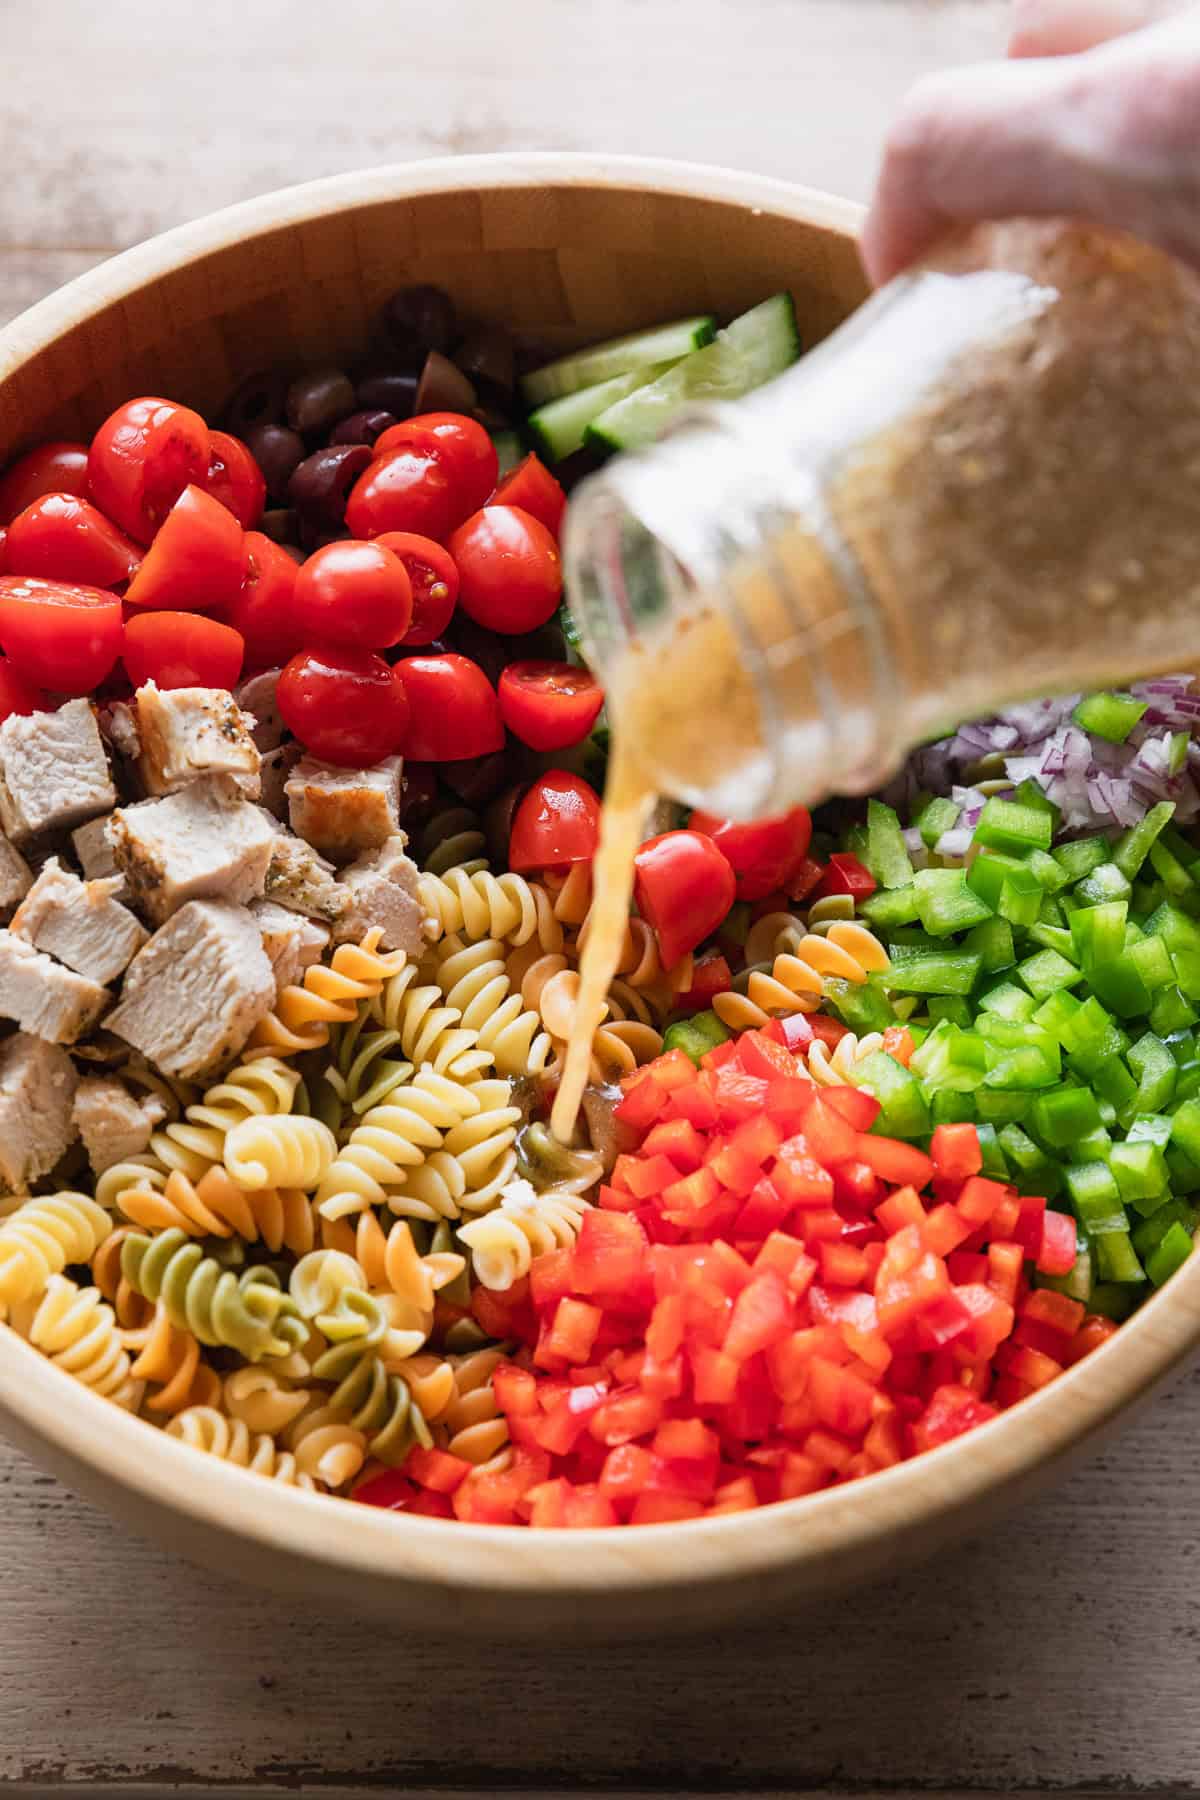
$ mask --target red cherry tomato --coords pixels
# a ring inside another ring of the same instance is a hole
[[[4,526],[36,500],[48,493],[63,492],[83,496],[88,494],[88,448],[85,444],[63,441],[53,441],[34,448],[14,462],[0,479],[0,527]]]
[[[232,513],[245,530],[258,525],[265,504],[266,482],[250,450],[242,440],[230,434],[214,430],[209,433],[210,461],[203,487]]]
[[[517,507],[539,520],[557,540],[561,535],[562,518],[567,504],[567,496],[561,485],[535,454],[531,453],[500,481],[491,499],[491,504]]]
[[[188,484],[205,484],[211,462],[208,426],[197,412],[165,400],[146,396],[126,403],[111,415],[95,434],[88,455],[89,492],[97,507],[139,543],[148,544]]]
[[[155,610],[136,615],[126,622],[122,647],[122,661],[134,689],[151,679],[162,689],[198,686],[231,689],[240,677],[245,647],[240,632],[215,620],[198,614]]]
[[[399,642],[407,630],[412,616],[412,592],[407,570],[397,557],[376,542],[345,540],[328,544],[312,553],[298,570],[293,601],[304,641],[382,650]]]
[[[111,670],[120,651],[122,631],[122,603],[116,595],[87,585],[9,575],[0,577],[0,644],[20,677],[58,694],[79,695],[91,692]]]
[[[590,732],[603,705],[603,691],[588,670],[565,662],[531,660],[512,663],[501,674],[498,690],[501,712],[506,726],[527,745],[539,751],[559,750],[580,742]]]
[[[239,594],[248,568],[245,535],[235,517],[219,502],[196,485],[189,485],[181,494],[154,539],[127,590],[126,599],[130,605],[161,609],[221,612],[231,609]]]
[[[784,815],[750,823],[741,823],[703,812],[694,812],[689,821],[690,829],[713,839],[735,873],[737,899],[753,902],[786,887],[789,878],[806,856],[812,836],[811,816],[805,807],[798,806]]]
[[[0,526],[0,574],[6,572],[8,566],[7,561],[7,529]]]
[[[408,697],[411,717],[405,752],[418,762],[446,762],[467,760],[501,749],[506,741],[496,693],[478,665],[460,655],[451,654],[410,656],[396,667]]]
[[[736,898],[734,872],[711,838],[692,830],[678,830],[655,837],[642,846],[635,858],[635,900],[640,911],[657,933],[663,965],[668,969],[701,943],[721,923]]]
[[[54,493],[37,499],[11,522],[7,536],[7,572],[83,583],[98,587],[116,587],[128,581],[141,562],[142,549],[86,500],[69,493]]]
[[[514,507],[489,505],[477,512],[454,532],[447,545],[460,573],[460,607],[477,622],[500,632],[517,633],[533,630],[550,618],[558,604],[562,588],[561,560],[555,540],[540,521]]]
[[[407,734],[409,707],[403,683],[384,660],[369,650],[344,648],[327,650],[304,650],[290,660],[280,676],[277,691],[278,710],[286,726],[315,757],[338,766],[363,767],[372,765],[403,748]]]
[[[432,449],[412,446],[375,459],[353,486],[345,510],[345,524],[356,538],[370,539],[392,531],[414,532],[443,542],[461,519],[451,474]]]
[[[247,532],[245,538],[248,560],[244,583],[230,610],[230,622],[244,639],[247,664],[257,667],[270,667],[283,664],[302,647],[303,639],[293,604],[299,566],[282,546],[258,532]]]
[[[24,680],[6,658],[0,657],[0,721],[14,714],[26,715],[49,708],[49,702],[41,691]]]
[[[441,636],[455,610],[459,587],[458,571],[448,551],[430,538],[407,532],[387,532],[373,540],[391,551],[403,564],[409,577],[412,595],[412,617],[408,630],[400,641],[405,646],[429,644]]]
[[[713,998],[730,990],[732,983],[731,971],[726,957],[718,952],[709,952],[695,962],[690,988],[675,996],[674,1011],[690,1014],[710,1009]]]
[[[450,411],[417,415],[386,429],[374,443],[374,455],[380,456],[402,447],[433,451],[449,474],[453,485],[458,513],[456,525],[485,504],[495,487],[498,475],[498,460],[495,447],[485,428],[474,419]]]
[[[600,822],[600,801],[595,791],[579,777],[563,770],[551,770],[532,785],[515,811],[509,845],[509,865],[515,872],[551,868],[591,860],[597,847]]]

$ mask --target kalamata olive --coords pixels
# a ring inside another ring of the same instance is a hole
[[[324,432],[338,420],[355,409],[355,394],[353,385],[344,371],[334,368],[325,368],[298,376],[288,387],[286,403],[288,423],[296,431],[304,434]]]
[[[476,392],[472,383],[455,364],[436,351],[431,351],[425,361],[415,396],[414,411],[417,415],[434,412],[471,413],[476,404]]]
[[[258,370],[246,376],[234,391],[224,408],[223,423],[230,432],[246,439],[253,427],[281,422],[284,416],[288,376],[282,369]]]
[[[298,543],[288,542],[281,546],[294,562],[299,566],[306,560],[306,551]],[[315,548],[320,546],[314,544]]]
[[[478,388],[496,389],[510,397],[515,385],[515,360],[513,343],[508,334],[497,328],[484,328],[468,336],[455,352],[454,361]]]
[[[326,532],[335,531],[342,526],[347,497],[356,480],[371,463],[371,450],[366,444],[327,446],[316,451],[297,464],[288,486],[288,499],[301,516],[301,524]]]
[[[438,798],[438,784],[435,765],[406,761],[403,767],[402,793],[400,807],[400,817],[407,830],[414,828],[432,817]]]
[[[512,778],[512,768],[508,750],[506,748],[475,758],[459,760],[441,766],[441,776],[446,785],[469,806],[477,810],[486,805]]]
[[[471,619],[460,607],[456,612],[446,633],[459,653],[479,664],[494,685],[498,683],[501,672],[512,662],[534,659],[547,660],[561,660],[561,636],[551,625],[526,634],[501,636]]]
[[[526,790],[526,782],[516,782],[506,787],[489,802],[484,815],[484,827],[489,858],[499,867],[507,866],[513,816]]]
[[[397,348],[448,351],[455,340],[458,330],[455,308],[450,298],[441,288],[428,284],[417,284],[397,290],[383,305],[380,321],[388,338]]]
[[[395,416],[387,410],[376,409],[357,411],[342,419],[334,428],[330,436],[330,444],[373,444],[378,436],[397,422]]]
[[[273,508],[265,511],[260,520],[258,528],[262,533],[274,541],[285,545],[296,538],[297,520],[295,512],[289,508]]]
[[[277,500],[287,495],[289,483],[293,473],[304,457],[306,447],[299,435],[283,424],[265,423],[246,430],[245,441],[261,470],[270,495]]]
[[[356,384],[356,401],[359,408],[367,410],[387,410],[398,421],[412,416],[420,375],[419,369],[376,369],[361,376]]]

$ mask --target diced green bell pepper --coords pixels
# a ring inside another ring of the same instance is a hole
[[[931,936],[941,938],[966,930],[988,919],[993,909],[968,887],[965,871],[960,868],[918,870],[913,879],[921,924]]]
[[[1013,792],[1012,798],[1016,803],[1048,813],[1052,821],[1052,826],[1056,831],[1061,818],[1061,810],[1049,797],[1032,778],[1025,778]]]
[[[1153,1285],[1160,1286],[1188,1260],[1193,1250],[1193,1238],[1181,1224],[1175,1223],[1169,1227],[1156,1247],[1146,1258],[1145,1273]]]
[[[1164,1154],[1159,1145],[1148,1141],[1127,1141],[1113,1145],[1108,1161],[1117,1182],[1123,1203],[1133,1206],[1140,1214],[1147,1215],[1161,1205],[1169,1187],[1169,1175]]]
[[[1175,1033],[1185,1030],[1200,1021],[1200,1013],[1184,996],[1178,987],[1174,985],[1160,989],[1156,994],[1148,1018],[1149,1027],[1160,1037],[1169,1038]]]
[[[1012,966],[1016,960],[1012,927],[1007,920],[992,916],[968,931],[961,947],[965,952],[979,955],[983,972],[995,972]]]
[[[1144,1269],[1138,1259],[1128,1232],[1103,1233],[1093,1240],[1098,1275],[1105,1281],[1111,1281],[1123,1284],[1134,1284],[1143,1282],[1146,1278]]]
[[[1053,836],[1054,822],[1052,816],[1039,807],[1032,807],[993,796],[986,801],[974,831],[974,841],[983,847],[1019,854],[1033,848],[1048,850]]]
[[[705,1011],[668,1025],[663,1037],[664,1052],[679,1048],[698,1066],[706,1053],[730,1038],[731,1033],[713,1011]]]
[[[1101,835],[1076,840],[1056,847],[1052,853],[1073,883],[1086,877],[1097,867],[1110,859],[1112,847],[1108,839]]]
[[[1107,862],[1098,866],[1094,871],[1075,886],[1075,895],[1086,906],[1102,905],[1113,901],[1128,900],[1132,890],[1132,884],[1115,862]]]
[[[1079,959],[1085,970],[1114,960],[1124,952],[1128,905],[1122,900],[1083,908],[1070,914],[1070,929]]]
[[[1150,994],[1136,966],[1127,952],[1110,960],[1094,962],[1087,971],[1088,984],[1097,998],[1108,1008],[1122,1018],[1135,1019],[1146,1015],[1151,1004]]]
[[[1008,1164],[1003,1148],[999,1142],[996,1127],[990,1124],[978,1123],[976,1127],[982,1158],[982,1173],[989,1178],[1007,1181],[1009,1174]]]
[[[1066,1186],[1077,1218],[1091,1238],[1114,1233],[1127,1234],[1128,1223],[1115,1177],[1106,1162],[1097,1160],[1070,1167],[1065,1172]]]
[[[1171,1122],[1171,1143],[1192,1163],[1200,1168],[1200,1098],[1189,1098],[1176,1109]]]
[[[1113,862],[1130,881],[1138,875],[1153,845],[1174,814],[1175,804],[1163,801],[1151,808],[1136,825],[1125,831],[1117,841],[1113,853]]]
[[[1036,1011],[1036,1001],[1028,992],[1012,983],[1002,979],[989,988],[978,1000],[979,1013],[990,1013],[1009,1020],[1022,1021],[1031,1019]]]
[[[947,1087],[939,1087],[927,1096],[932,1121],[934,1125],[946,1123],[972,1122],[975,1117],[974,1097],[970,1091],[961,1091]]]
[[[1019,1122],[1027,1117],[1033,1100],[1033,1093],[1025,1089],[1010,1090],[981,1087],[975,1096],[977,1118],[1000,1127],[1008,1123]]]
[[[1043,949],[1019,963],[1016,972],[1036,999],[1043,1000],[1062,989],[1071,987],[1082,979],[1082,970],[1054,949]]]
[[[903,837],[900,822],[895,810],[881,801],[870,799],[867,806],[867,837],[866,866],[884,889],[901,889],[912,883],[914,870]]]
[[[1101,692],[1086,696],[1073,710],[1072,718],[1082,729],[1114,744],[1124,743],[1134,727],[1148,710],[1148,703],[1140,701],[1128,693]]]
[[[825,977],[824,982],[825,1000],[844,1024],[860,1036],[884,1030],[895,1024],[895,1015],[884,993],[869,983],[855,983],[840,977]]]
[[[1013,1172],[1013,1178],[1019,1192],[1026,1194],[1044,1194],[1048,1199],[1060,1191],[1062,1186],[1062,1171],[1019,1125],[1011,1123],[1003,1126],[998,1134],[998,1143]],[[1034,1102],[1031,1116],[1036,1116],[1038,1106],[1043,1096],[1039,1095]]]
[[[1088,1088],[1062,1085],[1038,1095],[1033,1106],[1031,1117],[1034,1128],[1046,1143],[1056,1148],[1065,1148],[1101,1127],[1102,1122],[1094,1095]]]
[[[1138,1083],[1135,1107],[1136,1111],[1146,1113],[1164,1111],[1173,1099],[1177,1080],[1177,1065],[1169,1047],[1152,1033],[1147,1032],[1127,1052],[1126,1060]]]
[[[954,828],[962,809],[951,800],[941,797],[932,797],[917,813],[913,821],[925,845],[931,850],[945,832]]]
[[[1179,1198],[1170,1198],[1149,1217],[1140,1220],[1134,1224],[1131,1234],[1136,1252],[1143,1258],[1152,1253],[1167,1231],[1174,1225],[1179,1225],[1191,1236],[1196,1226],[1196,1210],[1186,1201]]]
[[[1149,854],[1150,863],[1170,894],[1177,898],[1191,893],[1196,885],[1187,867],[1173,854],[1160,837],[1151,847]]]
[[[934,995],[929,998],[927,1010],[931,1021],[935,1023],[941,1019],[945,1019],[963,1029],[969,1028],[972,1022],[971,1010],[966,1000],[958,996],[942,996]]]
[[[910,884],[904,887],[892,889],[879,889],[859,905],[859,913],[870,925],[885,931],[915,922],[919,916],[916,888]]]
[[[1162,938],[1154,934],[1145,934],[1140,940],[1128,945],[1124,953],[1126,958],[1134,964],[1146,988],[1152,992],[1175,984],[1176,978],[1174,966],[1170,951]]]
[[[891,946],[892,967],[882,973],[882,983],[891,992],[902,994],[970,994],[980,973],[981,961],[980,956],[952,950],[927,952],[913,949],[901,956],[902,946]]]
[[[877,1051],[859,1061],[855,1069],[856,1084],[870,1090],[880,1102],[881,1111],[876,1124],[885,1135],[913,1138],[925,1135],[931,1128],[929,1109],[918,1082],[906,1067],[885,1052]]]

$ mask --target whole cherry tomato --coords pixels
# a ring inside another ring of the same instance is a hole
[[[282,720],[300,742],[319,759],[338,766],[367,767],[404,748],[409,718],[408,698],[398,672],[369,650],[345,648],[325,650],[306,650],[293,657],[282,671],[277,688],[277,703]]]
[[[244,649],[241,633],[224,624],[200,614],[155,610],[136,615],[126,622],[122,646],[122,659],[131,683],[135,689],[152,679],[161,690],[195,686],[232,689],[241,674]]]
[[[735,899],[735,873],[712,839],[694,830],[679,830],[654,837],[640,848],[635,858],[635,899],[640,912],[657,933],[663,965],[669,968],[706,939],[724,919]]]
[[[412,616],[408,630],[400,641],[405,647],[429,644],[441,636],[454,612],[460,583],[457,568],[447,549],[429,538],[406,532],[387,532],[372,540],[388,549],[403,563],[409,578],[412,595]]]
[[[63,441],[52,441],[34,448],[15,461],[0,478],[0,527],[4,526],[36,500],[49,492],[63,492],[83,496],[88,494],[88,448],[85,444]]]
[[[501,712],[506,726],[527,745],[539,751],[559,750],[577,744],[590,733],[604,703],[603,689],[587,669],[564,662],[531,660],[511,663],[501,674],[498,689]]]
[[[233,607],[242,587],[248,566],[245,536],[233,513],[195,484],[185,487],[158,532],[126,592],[129,605],[166,609],[223,612]]]
[[[333,542],[315,551],[298,569],[293,603],[305,642],[383,649],[402,641],[412,616],[412,589],[404,563],[377,541],[346,540]]]
[[[232,513],[245,530],[258,525],[265,504],[266,486],[263,474],[248,447],[241,439],[230,434],[214,430],[209,433],[210,461],[203,487]]]
[[[18,674],[12,664],[0,655],[0,721],[14,714],[28,715],[41,710],[47,710],[50,704],[42,691],[31,685]]]
[[[460,607],[477,622],[500,632],[517,633],[534,630],[555,612],[562,592],[561,560],[555,540],[541,522],[516,507],[490,505],[477,512],[455,531],[447,544],[460,575]]]
[[[503,747],[504,731],[496,694],[479,666],[458,654],[411,656],[396,666],[396,674],[402,678],[411,712],[405,752],[419,762],[449,762],[479,757]]]
[[[515,506],[540,521],[557,540],[561,535],[561,525],[567,502],[566,494],[561,485],[535,454],[530,453],[499,482],[490,504]]]
[[[739,900],[753,901],[785,888],[790,877],[806,856],[812,836],[811,816],[805,807],[797,806],[785,815],[744,824],[699,811],[692,814],[689,823],[691,829],[712,839],[733,869],[737,882],[736,893]]]
[[[595,790],[580,778],[563,770],[551,770],[532,784],[515,811],[509,843],[509,866],[517,872],[556,867],[592,860],[599,842],[600,802]]]
[[[143,550],[86,500],[69,493],[55,493],[38,498],[9,524],[7,539],[7,572],[83,583],[98,587],[116,587],[128,581],[140,564]]]
[[[441,541],[448,537],[461,518],[451,476],[433,449],[410,446],[376,458],[358,479],[350,493],[345,510],[345,523],[355,538],[372,538],[395,531],[413,532]]]
[[[280,666],[302,647],[303,638],[293,604],[299,566],[283,547],[260,532],[246,532],[247,568],[243,584],[228,613],[232,626],[243,636],[247,664],[256,667]]]
[[[111,670],[120,651],[122,632],[122,603],[116,595],[87,585],[9,575],[0,576],[0,644],[19,677],[59,694],[83,695],[95,688]]]
[[[101,511],[141,544],[148,544],[187,485],[205,485],[211,461],[209,431],[199,413],[161,398],[144,397],[128,402],[111,414],[93,437],[88,460],[89,494]]]
[[[375,442],[374,453],[379,456],[401,448],[428,450],[435,454],[450,476],[458,515],[456,525],[485,504],[495,488],[498,474],[498,459],[494,444],[484,427],[475,420],[458,413],[440,412],[414,416],[385,430]]]

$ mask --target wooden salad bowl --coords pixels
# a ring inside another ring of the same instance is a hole
[[[534,154],[433,161],[342,176],[266,196],[164,234],[76,280],[0,331],[0,462],[37,439],[87,435],[119,401],[149,391],[212,409],[251,368],[277,362],[333,362],[363,349],[373,308],[403,282],[442,283],[465,311],[552,344],[584,342],[702,308],[730,317],[785,285],[792,290],[806,344],[825,336],[865,295],[855,244],[858,207],[766,178],[664,161]],[[406,1620],[426,1631],[607,1637],[693,1629],[894,1571],[979,1527],[1058,1472],[1168,1378],[1200,1344],[1200,1257],[1189,1262],[1110,1342],[1035,1396],[961,1440],[854,1485],[736,1516],[615,1531],[541,1532],[405,1517],[279,1486],[186,1447],[92,1394],[12,1334],[0,1342],[0,1427],[23,1450],[118,1518],[219,1571],[266,1583],[311,1604],[326,1602]]]

